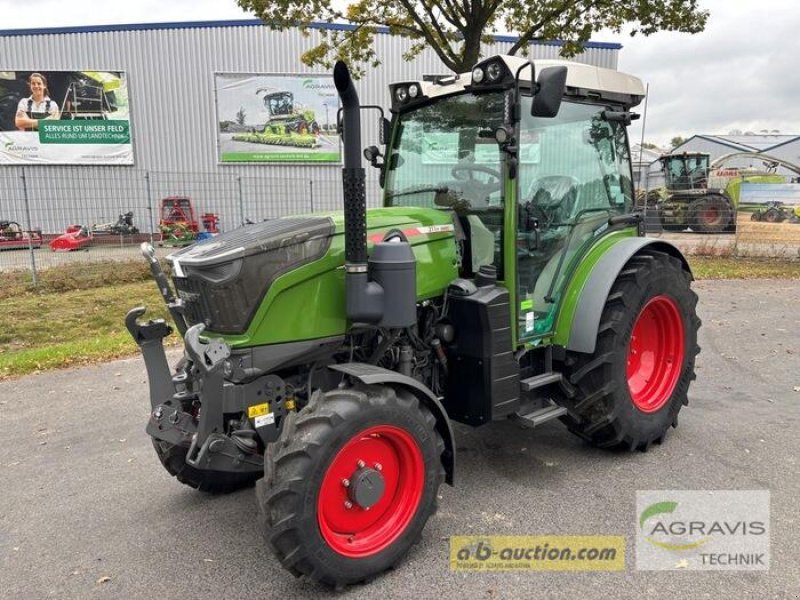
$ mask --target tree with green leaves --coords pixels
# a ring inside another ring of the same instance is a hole
[[[686,141],[683,137],[679,136],[674,136],[676,137],[671,138],[670,143],[673,149],[681,145]]]
[[[489,41],[492,35],[501,32],[519,36],[509,53],[515,54],[536,40],[563,40],[562,56],[569,57],[579,53],[593,34],[603,29],[618,32],[629,30],[631,35],[648,35],[661,31],[699,32],[704,29],[709,12],[700,8],[698,0],[534,0],[414,0],[335,0],[237,0],[238,6],[255,14],[270,28],[280,30],[296,27],[308,36],[314,23],[320,23],[321,41],[301,56],[305,65],[330,67],[334,59],[343,59],[352,65],[380,65],[375,49],[374,39],[380,28],[387,28],[389,33],[407,38],[411,43],[403,58],[410,61],[426,48],[432,49],[447,68],[457,73],[469,71],[480,58],[480,43]],[[338,23],[351,23],[353,28],[334,27]]]

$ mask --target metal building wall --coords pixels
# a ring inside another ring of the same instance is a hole
[[[124,71],[128,73],[136,167],[148,169],[206,172],[248,170],[250,165],[217,165],[214,91],[214,72],[284,72],[313,73],[321,70],[311,70],[300,62],[299,55],[312,46],[319,34],[305,38],[297,31],[274,32],[252,21],[244,21],[239,24],[148,28],[106,31],[20,35],[0,34],[0,69],[72,70],[83,69]],[[388,83],[398,79],[419,77],[420,73],[442,73],[446,71],[431,50],[426,52],[409,64],[399,59],[409,42],[387,35],[378,35],[378,55],[384,63],[380,68],[369,72],[359,84],[362,102],[386,105]],[[617,49],[590,48],[579,60],[600,66],[615,68]],[[557,45],[536,45],[531,47],[531,58],[550,58],[557,55]],[[510,49],[510,42],[489,45],[483,54],[488,55]],[[317,169],[321,167],[270,166],[269,169]]]
[[[0,70],[110,70],[127,72],[135,162],[134,167],[73,167],[39,166],[26,168],[28,185],[33,187],[42,215],[37,222],[47,230],[60,230],[66,222],[95,222],[101,215],[116,212],[102,205],[113,197],[119,210],[143,205],[142,193],[157,198],[172,194],[193,194],[207,212],[238,202],[236,218],[272,216],[264,202],[290,203],[292,197],[313,194],[316,201],[298,200],[297,211],[313,208],[337,208],[340,201],[334,187],[340,179],[340,166],[323,165],[218,164],[214,88],[215,72],[320,73],[321,69],[308,69],[298,57],[317,42],[320,34],[314,30],[308,39],[296,31],[273,32],[255,20],[246,21],[97,27],[0,32]],[[357,85],[362,103],[388,106],[388,82],[447,72],[432,51],[426,51],[409,64],[400,58],[410,43],[383,33],[376,38],[377,53],[384,65],[368,72]],[[619,45],[599,44],[589,48],[577,61],[616,69]],[[530,46],[530,58],[557,58],[558,44],[538,44]],[[364,115],[364,145],[377,142],[377,119]],[[514,40],[502,37],[484,49],[484,56],[509,50]],[[371,205],[378,202],[376,170],[367,169]],[[20,202],[8,188],[0,193],[0,205]],[[87,192],[85,181],[93,182],[88,209],[84,205]],[[248,178],[263,180],[247,187]],[[204,177],[215,182],[204,186]],[[64,187],[63,181],[76,181]]]

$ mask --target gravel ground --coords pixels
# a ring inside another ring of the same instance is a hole
[[[663,444],[646,453],[604,452],[586,445],[555,423],[532,432],[505,422],[475,430],[457,427],[458,459],[457,488],[442,487],[439,513],[430,520],[421,539],[397,569],[369,583],[336,594],[288,575],[266,549],[257,525],[255,497],[252,489],[214,498],[183,487],[161,470],[144,430],[149,411],[144,365],[138,357],[87,368],[44,373],[0,384],[0,591],[2,598],[36,599],[41,598],[321,598],[584,598],[800,598],[800,556],[797,499],[800,495],[800,391],[800,318],[796,309],[800,281],[698,282],[702,326],[696,380],[678,426]],[[635,569],[636,489],[765,489],[771,492],[771,569],[767,572],[649,572]],[[448,538],[466,534],[594,534],[626,536],[626,570],[617,573],[451,572],[448,565]]]

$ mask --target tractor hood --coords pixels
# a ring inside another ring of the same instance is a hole
[[[276,281],[289,274],[292,288],[323,276],[327,282],[333,272],[344,264],[344,216],[340,211],[280,218],[246,226],[194,244],[166,257],[172,265],[174,283],[189,324],[204,323],[209,330],[222,334],[240,335],[245,333],[262,303],[269,303],[270,297],[280,293],[280,288],[270,291]],[[440,210],[411,208],[384,208],[368,211],[367,226],[368,246],[380,241],[389,233],[399,231],[415,247],[435,241],[454,237],[454,227],[450,214]],[[424,276],[430,270],[420,265],[417,276],[421,289],[426,290],[432,286],[440,287],[439,277],[433,278]],[[448,258],[446,268],[436,268],[443,282],[454,277],[454,262]],[[431,263],[435,259],[425,252],[417,259]],[[342,290],[331,295],[344,295]]]
[[[385,236],[392,232],[401,232],[408,242],[413,246],[429,242],[436,239],[453,235],[454,227],[451,214],[442,210],[413,207],[374,208],[367,211],[367,238],[368,246],[383,240]],[[344,215],[340,212],[327,215],[335,223],[336,235],[344,235]]]

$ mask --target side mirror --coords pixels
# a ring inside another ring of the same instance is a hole
[[[567,67],[560,66],[558,67],[549,67],[542,69],[537,79],[536,92],[532,104],[531,115],[535,117],[541,117],[550,118],[555,117],[558,113],[560,106],[566,87]]]

